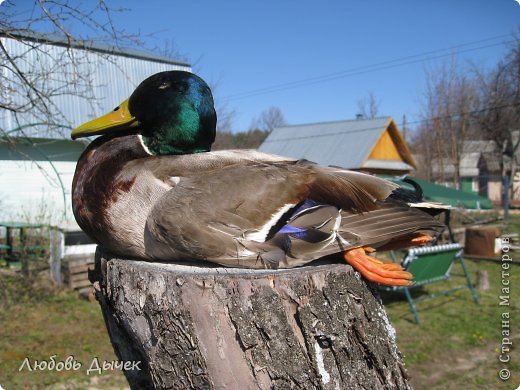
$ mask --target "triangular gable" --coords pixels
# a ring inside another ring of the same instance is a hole
[[[366,161],[371,160],[377,160],[400,161],[405,163],[417,169],[416,164],[408,147],[401,135],[393,119],[390,119],[388,123],[381,133],[380,137],[373,147],[366,159]]]
[[[387,129],[385,129],[369,155],[369,159],[394,160],[402,160],[402,157],[399,152],[392,138]]]

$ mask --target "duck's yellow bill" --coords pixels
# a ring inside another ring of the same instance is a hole
[[[115,109],[109,113],[86,123],[74,129],[71,134],[72,139],[100,134],[111,131],[125,130],[139,126],[139,123],[136,118],[131,115],[128,108],[128,99],[123,102]]]

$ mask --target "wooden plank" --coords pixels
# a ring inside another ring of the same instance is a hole
[[[76,265],[90,264],[94,264],[92,258],[90,257],[78,257],[78,258],[66,260],[62,263],[64,268],[78,266]]]
[[[70,288],[74,289],[78,289],[90,286],[92,285],[90,281],[88,280],[82,280],[80,281],[75,281],[68,283],[69,287]]]
[[[64,269],[64,273],[70,274],[87,273],[89,269],[93,270],[94,268],[94,264],[92,263],[88,263],[86,264],[69,265]]]
[[[94,269],[94,256],[90,253],[75,253],[64,256],[62,266],[63,282],[70,288],[75,290],[92,286],[88,278],[88,269]]]
[[[86,273],[88,268],[92,269],[94,268],[94,264],[89,262],[76,262],[78,263],[68,264],[64,264],[62,268],[62,272],[64,273],[71,274],[77,273],[84,272]]]
[[[68,275],[67,280],[69,282],[74,282],[83,280],[87,280],[88,282],[88,277],[87,273],[81,273],[83,274]]]
[[[49,260],[51,277],[53,281],[60,285],[63,283],[62,269],[63,247],[64,236],[62,232],[56,229],[51,229],[50,234],[50,251]]]
[[[68,282],[72,280],[75,280],[88,279],[88,273],[86,272],[83,273],[71,274],[64,275],[63,280]]]
[[[69,281],[72,280],[76,280],[87,279],[88,281],[88,273],[84,272],[83,273],[77,274],[67,275],[66,279]]]
[[[63,281],[66,283],[69,283],[75,281],[84,280],[88,280],[88,276],[87,273],[82,273],[80,274],[74,274],[64,275]]]

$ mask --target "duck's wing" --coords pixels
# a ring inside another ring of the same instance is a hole
[[[275,158],[266,159],[248,154],[238,162],[225,164],[218,160],[207,162],[206,158],[214,159],[212,154],[188,156],[179,156],[154,162],[153,170],[157,176],[165,177],[169,175],[175,178],[175,185],[154,206],[147,220],[145,239],[146,250],[151,258],[167,259],[187,257],[213,260],[221,258],[238,258],[253,256],[255,251],[264,251],[273,233],[273,229],[281,228],[298,206],[308,199],[331,206],[339,216],[339,209],[355,213],[366,212],[377,208],[377,202],[386,199],[396,186],[385,180],[355,172],[319,166],[305,161],[285,161]],[[327,214],[317,209],[312,213],[312,225],[328,226]]]

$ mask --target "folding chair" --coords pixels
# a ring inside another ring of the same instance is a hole
[[[438,245],[434,246],[413,248],[407,250],[401,264],[403,268],[414,275],[414,285],[408,287],[394,286],[393,287],[381,286],[382,290],[389,291],[404,292],[412,311],[416,323],[420,324],[419,317],[415,303],[426,299],[449,294],[456,291],[467,288],[471,291],[473,297],[476,303],[480,304],[477,294],[472,283],[463,259],[462,254],[463,250],[459,243],[454,244]],[[425,285],[446,280],[450,278],[450,272],[453,265],[456,261],[460,262],[468,284],[437,293],[426,295],[414,300],[411,295],[411,290]],[[395,260],[395,255],[391,253],[392,258]]]

